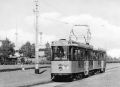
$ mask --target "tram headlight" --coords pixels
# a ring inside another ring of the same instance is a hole
[[[58,64],[58,68],[60,72],[63,68],[62,69],[63,65],[62,64]]]
[[[62,69],[61,65],[60,67],[59,65],[59,71],[63,70]]]

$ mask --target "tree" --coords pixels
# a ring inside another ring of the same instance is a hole
[[[2,44],[0,48],[0,53],[1,55],[4,59],[5,61],[10,55],[14,55],[15,52],[14,47],[15,47],[14,43],[10,43],[12,42],[8,40],[10,39],[6,38],[6,40],[4,40],[3,39]]]
[[[20,54],[23,53],[23,55],[30,58],[34,56],[35,54],[35,44],[31,44],[28,40],[24,45],[22,45],[19,51]]]
[[[47,58],[47,60],[50,60],[51,58],[51,51],[50,44],[48,42],[44,45],[46,45],[45,51],[45,55]]]
[[[35,44],[32,44],[31,47],[31,57],[35,57]]]

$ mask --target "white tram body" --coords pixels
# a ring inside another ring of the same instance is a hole
[[[51,45],[52,51],[51,68],[51,79],[53,80],[57,78],[59,79],[59,78],[63,77],[64,79],[66,78],[70,79],[79,78],[83,76],[88,76],[89,74],[93,74],[98,71],[103,72],[105,72],[106,62],[105,63],[106,57],[106,51],[100,48],[98,49],[94,49],[92,45],[89,45],[73,41],[68,41],[63,39],[58,41],[53,41]]]

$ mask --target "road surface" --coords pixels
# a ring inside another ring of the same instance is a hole
[[[56,82],[45,84],[40,85],[36,86],[32,86],[35,87],[120,87],[120,81],[119,83],[120,79],[120,64],[119,67],[116,67],[116,64],[108,64],[107,67],[107,69],[105,73],[94,75],[87,78],[84,78],[80,80],[78,80],[71,82]]]
[[[69,83],[71,85],[72,83],[74,84],[75,82],[77,86],[78,83],[82,83],[80,82],[86,80],[84,81],[88,82],[89,82],[89,80],[90,78],[92,82],[93,81],[97,79],[99,80],[98,81],[102,80],[103,77],[108,76],[109,76],[109,74],[112,76],[113,73],[110,72],[115,72],[113,71],[107,72],[104,74],[92,76],[86,79],[81,80],[77,82],[78,81],[75,81],[68,83],[64,82],[60,83],[61,82],[55,83],[51,83],[50,75],[50,68],[43,68],[41,69],[40,70],[40,74],[35,74],[35,70],[34,69],[26,70],[22,71],[22,70],[17,71],[5,72],[1,72],[0,75],[0,87],[21,87],[19,86],[24,87],[22,86],[26,87],[31,86],[36,87],[51,87],[59,85],[63,84],[61,85],[64,87],[69,87]],[[120,64],[118,63],[114,64],[107,64],[107,69],[109,68],[116,67],[120,66]],[[49,85],[47,86],[50,82],[51,85],[49,86]],[[119,71],[120,74],[119,70],[118,69],[117,75]],[[71,87],[75,87],[76,86],[71,86]],[[101,79],[98,79],[99,78],[101,77]],[[115,77],[114,76],[112,77],[111,78]],[[109,77],[107,78],[110,79]],[[46,83],[47,83],[47,84],[44,84]],[[96,87],[98,87],[97,85]],[[84,87],[84,84],[83,85]]]

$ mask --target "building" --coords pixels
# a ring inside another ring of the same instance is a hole
[[[38,55],[39,57],[39,61],[46,61],[45,52],[46,48],[45,50],[46,46],[44,45],[40,45],[39,47],[39,51]]]

